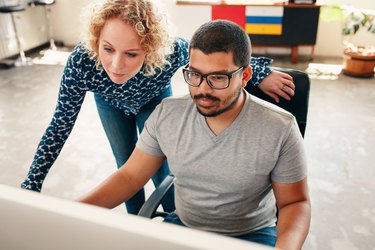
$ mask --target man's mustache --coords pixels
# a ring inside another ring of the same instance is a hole
[[[204,94],[199,94],[194,96],[194,100],[198,100],[204,98],[209,99],[213,101],[220,101],[220,99],[209,94],[203,95]]]

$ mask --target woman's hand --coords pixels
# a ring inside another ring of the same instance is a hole
[[[263,92],[273,98],[277,103],[280,101],[280,97],[281,97],[289,101],[290,101],[292,96],[294,96],[295,92],[295,86],[293,82],[293,78],[288,74],[278,71],[273,70],[275,71],[272,71],[270,75],[269,75],[265,78],[263,80],[258,86]]]

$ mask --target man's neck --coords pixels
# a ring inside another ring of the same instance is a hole
[[[246,93],[242,92],[237,102],[233,108],[217,116],[213,117],[205,117],[206,122],[210,129],[215,135],[219,135],[221,133],[232,124],[237,117],[241,111],[244,105],[246,98]]]

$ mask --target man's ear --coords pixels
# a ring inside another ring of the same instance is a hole
[[[243,89],[247,84],[250,79],[251,79],[252,75],[252,70],[251,66],[246,66],[244,69],[243,73],[242,84]]]

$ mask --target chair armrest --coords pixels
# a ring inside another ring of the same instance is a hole
[[[143,205],[140,210],[141,211],[137,214],[140,216],[148,218],[153,218],[159,216],[165,217],[167,213],[160,212],[156,212],[156,211],[165,195],[173,185],[174,176],[169,174],[155,190]]]

